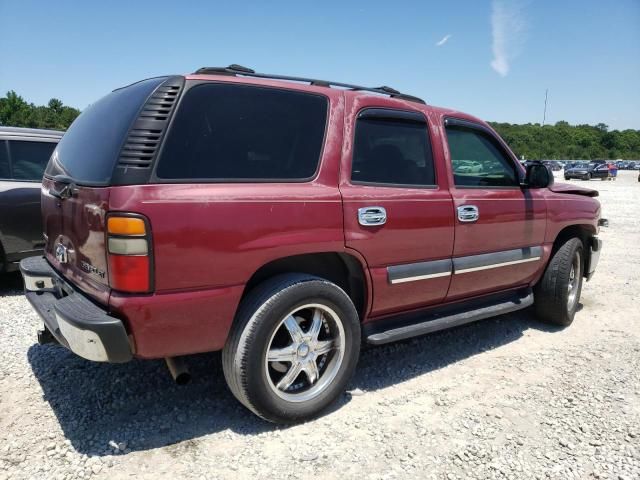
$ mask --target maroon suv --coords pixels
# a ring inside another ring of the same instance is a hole
[[[45,258],[28,258],[21,263],[28,298],[44,321],[40,342],[56,341],[89,361],[125,362],[133,358],[165,358],[175,376],[184,372],[180,356],[222,349],[224,374],[233,394],[248,408],[269,421],[288,422],[311,418],[345,390],[357,362],[361,343],[383,344],[533,306],[542,320],[565,326],[573,322],[584,278],[592,276],[602,247],[598,237],[600,206],[594,190],[554,183],[550,172],[539,162],[522,167],[500,137],[484,122],[461,112],[426,105],[423,101],[387,87],[371,88],[309,79],[259,74],[236,65],[225,68],[204,68],[191,75],[152,78],[116,90],[87,108],[64,136],[49,161],[42,188]]]

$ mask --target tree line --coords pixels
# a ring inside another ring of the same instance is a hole
[[[530,160],[564,160],[582,160],[609,159],[640,160],[640,130],[627,129],[622,131],[609,129],[607,125],[600,123],[594,126],[588,125],[571,125],[565,121],[558,121],[555,125],[525,124],[521,125],[515,124],[489,122],[492,126],[502,137],[518,157]]]
[[[59,99],[51,98],[46,106],[33,104],[26,101],[14,91],[9,91],[5,96],[0,98],[0,125],[4,126],[8,126],[62,130],[66,130],[76,117],[80,114],[80,110],[72,107],[66,106]]]
[[[602,123],[595,125],[571,125],[563,120],[554,125],[497,123],[490,122],[493,127],[520,158],[531,159],[627,159],[640,160],[640,130],[609,130],[608,126]],[[76,117],[80,114],[80,110],[65,105],[58,99],[52,98],[46,106],[29,103],[14,91],[9,91],[5,96],[0,98],[0,125],[9,126],[66,130]]]

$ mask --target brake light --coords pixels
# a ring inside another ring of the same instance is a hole
[[[152,291],[152,277],[151,272],[152,264],[150,256],[151,252],[151,234],[148,222],[144,217],[136,214],[114,214],[107,217],[107,245],[109,272],[109,281],[111,288],[124,292],[135,293],[146,293]]]

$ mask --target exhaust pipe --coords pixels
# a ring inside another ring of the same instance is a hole
[[[182,357],[166,357],[165,360],[168,368],[172,377],[177,385],[184,385],[188,384],[191,380],[191,375],[186,364],[186,363]]]

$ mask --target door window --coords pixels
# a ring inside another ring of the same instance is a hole
[[[32,181],[41,181],[48,161],[57,143],[49,142],[9,141],[12,163],[13,179],[17,180]]]
[[[354,183],[367,183],[414,186],[435,186],[435,174],[431,148],[429,141],[426,122],[403,121],[398,119],[379,117],[365,117],[358,119],[356,125],[351,178]]]
[[[455,125],[446,125],[446,131],[455,185],[461,187],[504,187],[519,186],[519,181],[512,160],[505,154],[495,139],[488,134],[476,129]]]

